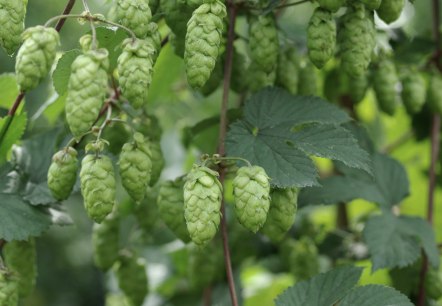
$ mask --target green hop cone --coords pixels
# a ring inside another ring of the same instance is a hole
[[[49,168],[47,178],[49,188],[53,196],[58,200],[64,200],[68,198],[76,182],[78,166],[77,152],[73,147],[68,147],[62,150],[61,150],[54,154],[52,158],[52,162]]]
[[[270,195],[271,199],[270,209],[269,210],[266,221],[262,229],[262,233],[269,237],[272,241],[277,242],[282,240],[287,232],[292,226],[294,222],[297,209],[297,200],[299,189],[295,187],[283,189],[273,189]]]
[[[114,169],[111,159],[105,155],[87,154],[82,161],[80,174],[81,190],[84,200],[85,209],[89,217],[97,223],[101,223],[109,213],[111,213],[113,209],[115,201],[116,185]]]
[[[122,93],[136,110],[146,104],[147,100],[148,92],[152,79],[153,65],[154,55],[156,51],[155,47],[146,40],[133,40],[130,38],[123,41],[123,51],[118,58],[118,65],[119,81]]]
[[[298,92],[299,72],[300,68],[299,57],[294,47],[291,47],[279,53],[278,62],[277,77],[276,84],[284,88],[292,94],[296,94]]]
[[[369,85],[369,79],[366,73],[363,74],[358,76],[353,76],[347,75],[347,80],[348,84],[347,87],[348,93],[354,103],[358,103],[363,100],[367,92]]]
[[[375,10],[379,8],[381,4],[382,0],[360,0],[367,8],[367,9],[371,10]]]
[[[362,3],[353,3],[353,4],[342,18],[342,25],[338,32],[338,39],[342,60],[342,68],[350,75],[356,77],[365,73],[371,60],[372,52],[376,44],[375,37],[375,30],[373,18],[373,12],[366,9]]]
[[[137,37],[142,39],[146,37],[149,31],[149,27],[148,26],[151,20],[152,15],[148,0],[117,0],[117,5],[115,9],[115,17],[117,22],[133,31]]]
[[[186,243],[190,241],[190,239],[186,224],[186,221],[184,217],[184,195],[183,193],[184,181],[179,178],[174,181],[166,181],[161,184],[159,191],[157,204],[160,217],[171,231],[181,240]]]
[[[212,72],[209,78],[205,84],[200,90],[200,91],[204,96],[208,96],[214,92],[219,86],[224,76],[224,61],[220,59],[220,60],[217,61],[213,71]]]
[[[158,220],[157,200],[158,196],[158,188],[151,188],[147,187],[146,194],[143,200],[137,205],[133,205],[134,207],[133,212],[138,223],[143,232],[143,234],[147,237],[152,234],[152,232],[156,225]]]
[[[151,186],[155,185],[158,181],[160,177],[165,164],[165,160],[164,159],[163,154],[160,143],[157,141],[149,141],[149,147],[151,152],[152,166],[151,176],[149,184]]]
[[[27,241],[11,241],[6,244],[3,250],[4,259],[8,268],[15,272],[18,277],[18,289],[20,297],[26,297],[34,290],[37,275],[36,256],[35,240],[32,238]]]
[[[19,299],[19,290],[18,279],[16,275],[12,272],[6,270],[0,269],[0,306],[17,306]]]
[[[270,205],[270,199],[269,195],[270,191],[270,187],[269,178],[263,168],[258,166],[247,166],[239,168],[233,181],[233,191],[235,202],[234,207],[235,213],[240,223],[246,228],[255,233],[263,226],[266,220]]]
[[[305,280],[319,273],[319,260],[317,247],[311,239],[307,237],[304,237],[297,241],[290,240],[285,247],[288,248],[288,256],[289,266],[291,273],[295,276],[298,281]]]
[[[304,60],[300,66],[298,86],[298,94],[307,96],[308,95],[318,95],[318,80],[317,69],[312,64],[309,60]]]
[[[373,73],[372,80],[373,87],[379,107],[385,113],[391,116],[395,113],[397,107],[400,101],[398,93],[396,88],[399,83],[399,80],[394,63],[390,59],[383,57],[377,64],[375,69]]]
[[[422,108],[426,100],[426,84],[425,79],[420,72],[415,69],[409,69],[401,72],[400,77],[402,85],[402,90],[401,97],[406,109],[409,114],[414,114],[419,112]]]
[[[144,198],[146,190],[150,180],[152,168],[152,154],[147,141],[141,133],[136,132],[134,135],[134,142],[126,143],[123,147],[119,159],[119,171],[123,186],[130,196],[137,202],[141,201]]]
[[[23,43],[17,54],[15,68],[17,81],[20,91],[28,91],[38,86],[47,75],[53,64],[56,54],[56,50],[59,44],[59,33],[53,28],[49,28],[42,26],[35,26],[25,30],[22,35]]]
[[[331,12],[336,12],[337,10],[345,5],[346,0],[317,0],[318,3],[320,7],[327,10]]]
[[[118,280],[119,285],[120,289],[124,292],[130,302],[132,306],[141,306],[148,292],[148,281],[146,273],[146,262],[141,258],[137,258],[133,253],[125,252],[119,256],[118,262],[115,273]]]
[[[430,78],[427,96],[428,98],[428,102],[430,107],[433,111],[434,112],[438,114],[442,114],[442,77],[440,73],[438,72],[433,72],[430,76]]]
[[[9,0],[0,0],[0,44],[4,49],[8,55],[13,55],[19,46],[21,42],[21,35],[24,30],[24,21],[26,13],[26,8],[28,0],[17,0],[13,1]]]
[[[215,66],[220,51],[223,29],[223,19],[226,15],[226,6],[219,0],[214,1],[202,4],[194,11],[187,25],[187,31],[185,39],[185,46],[184,59],[186,70],[187,79],[190,86],[197,89],[203,87],[208,80]]]
[[[188,272],[190,281],[193,288],[202,290],[215,281],[223,275],[223,256],[222,249],[212,242],[204,248],[200,248],[194,245],[189,245],[189,257]]]
[[[221,216],[220,212],[223,188],[218,179],[218,173],[206,167],[202,166],[194,165],[192,169],[188,174],[184,186],[184,214],[189,234],[193,242],[198,245],[204,245],[210,241],[216,234],[220,221]]]
[[[96,266],[104,271],[106,271],[111,268],[118,258],[119,246],[119,228],[120,222],[119,218],[115,212],[106,217],[101,224],[94,224],[92,234],[92,241],[94,256],[94,262]]]
[[[398,19],[405,5],[405,0],[383,0],[380,5],[379,7],[376,11],[378,15],[382,20],[388,24]]]
[[[99,49],[97,50],[91,50],[77,57],[72,64],[71,69],[71,73],[68,84],[68,90],[65,107],[66,113],[66,120],[73,135],[77,140],[85,133],[89,131],[97,118],[106,96],[108,87],[106,71],[109,65],[108,56],[108,51],[105,49]]]
[[[279,49],[278,34],[275,21],[275,17],[271,14],[254,16],[249,19],[249,42],[250,56],[253,62],[260,68],[259,70],[268,74],[275,70],[277,66]]]
[[[316,67],[321,68],[333,57],[335,51],[336,41],[336,23],[332,13],[331,12],[321,8],[317,8],[310,19],[307,31],[307,42],[309,58]]]
[[[438,300],[442,297],[442,277],[439,271],[430,268],[427,272],[425,279],[425,291],[426,293],[431,299]]]
[[[256,62],[252,62],[249,66],[247,70],[247,75],[249,76],[248,81],[248,86],[251,91],[254,92],[258,91],[263,88],[268,86],[272,86],[275,82],[276,78],[276,72],[277,71],[273,70],[270,72],[265,72]]]

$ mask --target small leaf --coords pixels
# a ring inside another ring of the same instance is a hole
[[[365,286],[357,287],[350,291],[350,293],[344,297],[340,303],[338,303],[338,306],[382,306],[414,306],[407,297],[398,291],[393,288],[380,285],[367,285]]]
[[[66,92],[68,88],[68,84],[71,73],[71,66],[76,57],[82,53],[79,49],[74,49],[64,53],[60,58],[57,63],[57,65],[52,75],[53,83],[55,89],[61,97]]]
[[[121,52],[121,45],[122,41],[128,37],[127,32],[119,28],[115,29],[107,27],[96,27],[96,35],[98,42],[99,48],[106,48],[109,53],[109,72],[113,71],[117,65],[117,59]]]
[[[16,240],[25,240],[31,237],[38,236],[51,225],[51,219],[49,215],[43,211],[30,205],[23,200],[22,200],[20,196],[12,194],[0,194],[0,199],[1,203],[0,208],[0,238],[7,241]]]
[[[11,73],[5,73],[0,75],[0,84],[1,92],[0,107],[7,109],[11,107],[19,93],[19,91],[16,80],[15,75]]]
[[[27,117],[26,113],[21,113],[21,114],[13,116],[15,117],[8,116],[0,119],[0,131],[7,128],[6,134],[4,135],[3,139],[0,144],[0,165],[6,161],[7,154],[11,148],[13,144],[15,144],[22,136],[26,128]]]

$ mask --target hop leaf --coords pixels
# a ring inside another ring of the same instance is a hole
[[[105,218],[101,224],[94,224],[92,234],[92,242],[94,250],[94,261],[96,266],[101,269],[105,271],[111,268],[118,258],[119,244],[119,219],[118,214],[114,213],[109,215]]]
[[[18,286],[18,280],[16,275],[9,271],[4,270],[0,270],[0,306],[17,306],[19,298],[18,293],[19,293]]]
[[[107,90],[107,75],[106,71],[109,65],[108,56],[108,51],[105,49],[91,50],[77,57],[72,64],[71,69],[71,74],[68,85],[68,92],[66,100],[66,119],[70,129],[75,138],[79,139],[84,133],[88,132],[91,127],[97,118],[106,96]]]
[[[271,14],[266,15],[252,16],[249,21],[249,45],[251,60],[258,66],[260,71],[269,74],[276,69],[278,57],[279,44],[278,39],[278,35],[275,23],[275,17]]]
[[[186,223],[184,216],[184,197],[183,192],[184,182],[182,179],[178,179],[174,181],[167,181],[161,184],[159,191],[158,199],[158,203],[159,213],[160,217],[173,233],[180,239],[184,242],[189,242],[190,240],[189,234],[187,230]]]
[[[380,18],[388,24],[398,19],[405,5],[405,1],[403,0],[391,0],[387,1],[385,0],[383,1],[382,1],[378,9],[377,8],[377,13]]]
[[[146,40],[133,40],[130,38],[123,41],[123,51],[118,59],[118,66],[119,80],[122,92],[122,94],[126,97],[133,107],[137,109],[147,102],[148,90],[152,81],[153,63],[154,54],[156,53],[156,49]]]
[[[277,78],[276,83],[283,88],[287,89],[291,94],[296,94],[298,90],[298,86],[300,65],[300,60],[295,48],[291,47],[279,53],[278,61]]]
[[[137,37],[142,39],[146,37],[149,31],[149,24],[151,20],[152,15],[148,0],[118,0],[115,9],[115,17],[117,22],[122,25],[130,29],[134,32]]]
[[[81,190],[84,200],[84,204],[89,217],[93,219],[96,223],[101,223],[105,218],[113,209],[115,198],[116,186],[114,170],[112,163],[109,157],[103,155],[97,156],[94,154],[89,154],[83,158],[80,174]]]
[[[0,44],[9,55],[14,54],[21,42],[21,35],[24,30],[24,21],[26,13],[27,0],[18,0],[14,1],[6,0],[0,0]]]
[[[69,147],[55,153],[52,158],[52,162],[48,171],[48,186],[53,196],[58,200],[64,200],[68,198],[75,184],[77,175],[78,165],[77,152],[73,147]]]
[[[194,88],[201,88],[208,80],[215,66],[220,50],[221,39],[223,30],[223,19],[226,15],[226,9],[224,4],[218,0],[209,3],[205,3],[199,6],[193,13],[187,25],[187,31],[185,41],[185,46],[184,59],[188,83]]]
[[[26,29],[23,33],[22,37],[24,41],[17,54],[15,68],[16,72],[17,82],[21,91],[28,91],[38,86],[48,73],[55,59],[57,46],[59,45],[59,33],[54,29],[41,26],[37,26]]]
[[[442,114],[442,76],[437,72],[433,72],[430,77],[430,79],[428,91],[427,96],[428,94],[428,102],[430,106],[433,111],[439,114]]]
[[[249,166],[239,168],[233,182],[233,192],[235,201],[234,210],[239,222],[246,228],[255,233],[263,226],[266,220],[270,204],[270,199],[269,195],[270,191],[270,187],[269,178],[263,168],[258,166]]]
[[[402,71],[400,75],[402,86],[402,91],[401,96],[408,113],[413,114],[418,113],[424,105],[426,98],[426,84],[425,79],[420,72],[417,71],[417,69],[407,69],[406,71]]]
[[[4,258],[9,269],[15,272],[18,278],[18,292],[21,297],[26,297],[33,291],[35,284],[37,274],[35,240],[31,238],[29,241],[12,241],[6,244],[3,250]],[[13,304],[7,304],[8,306]],[[0,301],[0,305],[2,305]]]
[[[375,29],[373,19],[373,13],[365,8],[365,6],[361,3],[353,3],[353,4],[342,18],[342,26],[338,32],[338,36],[342,57],[342,65],[349,75],[354,76],[359,76],[365,73],[370,62],[372,53],[375,46]]]
[[[133,142],[124,144],[119,160],[119,170],[123,186],[132,198],[137,202],[141,201],[145,195],[146,189],[149,183],[152,169],[152,154],[149,145],[144,137],[141,133],[135,133]]]
[[[297,209],[297,200],[299,189],[295,187],[284,189],[274,189],[271,193],[271,202],[266,221],[261,232],[275,242],[281,241],[285,234],[290,229],[294,222]]]
[[[367,8],[367,9],[371,10],[375,10],[379,8],[381,4],[382,0],[360,0]]]
[[[398,76],[393,62],[387,58],[383,57],[377,65],[375,70],[374,70],[372,83],[379,106],[382,111],[389,115],[393,115],[399,103],[399,97],[398,93],[396,89],[399,82]]]
[[[218,179],[218,173],[206,167],[194,165],[191,171],[187,176],[184,186],[184,214],[189,234],[193,242],[198,245],[204,245],[214,237],[217,231],[220,221],[220,211],[222,195],[222,186]]]
[[[334,54],[336,42],[336,24],[331,12],[321,8],[317,8],[314,12],[310,20],[307,31],[307,41],[309,58],[317,68],[321,68],[331,59]]]

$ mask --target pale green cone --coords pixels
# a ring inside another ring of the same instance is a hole
[[[369,85],[369,79],[366,73],[359,76],[351,76],[347,75],[348,89],[348,93],[352,99],[353,103],[358,103],[363,100],[367,92]]]
[[[307,31],[307,42],[309,58],[316,67],[321,68],[333,57],[335,51],[336,41],[336,23],[332,13],[322,8],[317,8],[310,19]]]
[[[68,147],[61,150],[54,154],[52,158],[52,162],[49,168],[47,176],[48,186],[51,192],[55,199],[60,200],[64,200],[68,198],[71,193],[76,181],[77,176],[78,164],[77,152],[73,147]]]
[[[405,0],[383,0],[380,5],[379,7],[376,11],[379,17],[388,24],[398,19],[405,5]]]
[[[81,190],[84,200],[85,209],[89,217],[97,223],[101,223],[109,213],[111,213],[113,209],[115,201],[116,185],[114,169],[111,159],[109,157],[102,155],[88,154],[83,158],[80,172]]]
[[[134,141],[124,145],[120,154],[119,163],[119,171],[123,186],[130,196],[137,202],[141,201],[144,198],[146,190],[150,180],[152,168],[152,154],[148,142],[142,134],[138,132],[134,134]]]
[[[166,181],[161,184],[159,191],[158,200],[157,204],[159,209],[159,213],[160,217],[171,231],[181,240],[186,243],[190,241],[190,237],[188,232],[184,215],[184,195],[183,193],[184,181],[178,178],[174,181]]]
[[[23,32],[25,27],[24,23],[26,12],[26,7],[29,0],[0,0],[0,44],[6,52],[10,56],[14,54],[18,48],[21,42],[21,35]]]
[[[189,234],[193,242],[198,245],[204,245],[210,241],[216,234],[220,221],[221,216],[220,212],[223,188],[218,179],[218,173],[206,167],[194,165],[192,169],[188,174],[184,186],[184,214]]]
[[[118,258],[119,246],[119,228],[120,220],[115,212],[106,217],[101,224],[94,224],[92,234],[92,241],[94,257],[94,262],[97,267],[105,271],[111,268]]]
[[[270,199],[269,195],[270,191],[270,187],[269,178],[263,168],[258,166],[247,166],[239,168],[233,181],[233,192],[235,201],[234,208],[235,213],[240,223],[246,228],[255,233],[263,226],[266,220],[270,205]]]
[[[262,69],[262,67],[255,62],[252,62],[249,66],[247,70],[248,80],[248,86],[251,91],[254,92],[258,91],[263,88],[268,86],[272,86],[275,82],[276,78],[276,71],[274,70],[268,73]]]
[[[119,256],[118,263],[116,266],[115,274],[117,278],[120,289],[124,292],[130,302],[131,306],[141,306],[148,292],[148,280],[146,272],[146,261],[142,258],[137,258],[133,253],[125,252]]]
[[[71,73],[68,85],[68,90],[65,107],[66,115],[66,120],[73,135],[77,140],[84,134],[89,131],[96,119],[107,95],[108,82],[107,69],[109,65],[108,56],[108,51],[105,49],[99,49],[97,50],[91,50],[77,57],[72,64],[71,69]]]
[[[400,77],[402,85],[402,90],[401,97],[406,109],[409,114],[414,114],[419,112],[422,108],[426,100],[426,92],[427,92],[425,79],[420,72],[415,69],[408,69],[401,73]]]
[[[152,15],[148,0],[117,0],[117,4],[115,10],[115,16],[117,23],[127,27],[133,31],[137,37],[142,39],[146,37],[148,33],[149,29],[149,24],[151,20]]]
[[[319,273],[319,260],[317,247],[311,239],[307,237],[304,237],[299,240],[295,241],[291,240],[291,243],[288,244],[289,250],[289,256],[288,256],[290,272],[293,274],[298,281],[305,280]]]
[[[292,94],[296,94],[298,91],[299,73],[300,69],[299,65],[300,60],[295,48],[294,47],[290,47],[285,50],[280,52],[278,59],[278,66],[276,84],[284,88]]]
[[[249,47],[251,60],[259,67],[259,70],[269,75],[271,72],[276,70],[278,60],[279,46],[278,34],[275,21],[275,17],[271,14],[266,15],[252,16],[249,20]]]
[[[390,59],[386,58],[382,58],[377,64],[372,77],[373,88],[375,93],[378,104],[381,110],[385,113],[391,116],[395,113],[397,107],[400,102],[399,93],[398,95],[397,87],[399,84],[399,80],[394,63]]]
[[[18,306],[19,296],[18,278],[13,272],[6,270],[0,270],[0,306]]]
[[[59,33],[53,28],[49,28],[41,26],[35,26],[25,30],[22,35],[23,43],[17,54],[15,68],[17,81],[20,91],[28,91],[37,87],[48,74],[54,62],[57,48],[59,44]]]

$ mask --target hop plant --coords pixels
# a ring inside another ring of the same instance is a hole
[[[154,46],[146,40],[142,40],[138,39],[134,40],[130,38],[123,41],[123,51],[118,58],[118,65],[119,81],[122,93],[128,100],[135,109],[137,109],[146,104],[147,100],[148,92],[152,79],[153,65],[154,57],[156,50]]]
[[[220,60],[218,60],[209,78],[205,84],[200,90],[200,91],[204,96],[208,96],[214,92],[219,86],[222,80],[223,80],[224,72],[224,61]]]
[[[146,37],[148,33],[149,29],[149,24],[151,20],[152,15],[148,0],[117,0],[117,4],[115,8],[115,17],[117,22],[122,25],[132,30],[138,38],[142,39]]]
[[[223,258],[222,249],[217,246],[213,243],[209,243],[204,249],[202,249],[194,245],[189,245],[189,257],[188,272],[189,278],[193,288],[198,289],[203,289],[218,279],[223,273]]]
[[[295,48],[291,47],[279,53],[278,62],[277,77],[276,81],[277,85],[281,86],[293,94],[296,94],[298,90],[299,75],[300,66],[300,60]]]
[[[155,63],[161,49],[161,36],[158,28],[158,24],[154,22],[150,22],[148,26],[148,34],[146,38],[144,40],[148,42],[154,49],[153,59],[153,63]]]
[[[289,266],[291,273],[295,276],[297,280],[304,280],[309,278],[319,273],[319,264],[318,251],[316,246],[312,240],[308,237],[304,237],[299,240],[295,241],[290,239],[287,243],[287,246],[283,246],[288,249],[288,256]]]
[[[316,67],[321,68],[333,57],[336,43],[336,23],[332,13],[329,11],[321,8],[317,8],[310,19],[307,31],[307,42],[309,58]]]
[[[144,198],[139,204],[134,207],[133,212],[138,223],[143,232],[144,236],[147,237],[151,234],[157,223],[158,219],[157,203],[158,193],[158,188],[151,188],[147,187],[146,194]]]
[[[426,98],[426,86],[424,76],[415,69],[407,69],[406,71],[402,71],[400,75],[402,86],[402,90],[401,97],[406,109],[409,114],[414,114],[419,112],[422,108],[425,102]]]
[[[347,87],[347,91],[349,94],[351,98],[354,103],[357,103],[363,100],[365,96],[369,86],[369,80],[366,73],[363,74],[358,76],[354,76],[348,75],[347,78],[348,85]]]
[[[23,43],[17,54],[15,68],[17,81],[20,91],[28,91],[37,87],[46,76],[51,68],[55,58],[57,46],[59,45],[59,34],[55,29],[42,26],[35,26],[25,30],[22,35]]]
[[[94,224],[92,234],[92,242],[94,253],[94,261],[96,266],[101,269],[105,271],[111,268],[118,258],[119,244],[119,219],[118,214],[115,212],[106,217],[101,224]]]
[[[174,181],[166,181],[161,184],[159,191],[157,205],[158,203],[159,215],[160,217],[171,231],[181,240],[186,243],[190,241],[190,239],[186,224],[186,221],[184,217],[184,195],[183,193],[184,181],[179,178]]]
[[[299,189],[295,187],[283,189],[273,189],[270,195],[271,199],[270,207],[266,221],[262,229],[262,233],[269,237],[272,241],[277,242],[282,240],[284,236],[291,227],[293,225],[297,209],[297,200]]]
[[[221,39],[223,31],[223,19],[226,15],[226,6],[219,0],[214,1],[202,4],[194,11],[187,25],[187,31],[185,41],[185,46],[184,59],[188,83],[194,88],[201,88],[208,80],[215,66],[220,50]]]
[[[131,306],[126,296],[119,294],[107,294],[106,297],[105,306]]]
[[[257,62],[252,62],[249,66],[247,71],[247,75],[249,76],[248,82],[248,86],[251,91],[255,92],[267,86],[272,86],[275,82],[276,78],[276,74],[275,70],[273,70],[269,72],[264,71],[261,66],[256,63]]]
[[[101,223],[108,214],[112,212],[115,200],[116,184],[114,170],[112,162],[110,158],[104,155],[88,154],[83,158],[80,172],[81,192],[84,199],[84,203],[88,216],[97,223]]]
[[[381,4],[382,0],[360,0],[367,8],[367,9],[371,10],[375,10],[379,8]]]
[[[133,137],[134,138],[133,142],[129,142],[124,145],[119,159],[119,171],[123,186],[132,198],[137,202],[141,201],[145,195],[146,189],[149,183],[152,169],[152,154],[147,141],[141,133],[136,132]]]
[[[184,186],[184,214],[189,234],[193,242],[198,245],[204,245],[212,239],[215,235],[220,222],[220,211],[223,189],[221,184],[218,179],[218,173],[206,167],[202,166],[194,165],[192,169],[188,174]]]
[[[4,49],[8,55],[14,54],[21,42],[21,35],[24,30],[24,21],[26,13],[27,0],[18,0],[14,1],[6,0],[0,0],[0,44]]]
[[[390,116],[394,114],[398,104],[399,104],[399,96],[396,88],[399,82],[398,76],[394,64],[390,59],[384,57],[381,58],[374,71],[372,79],[373,87],[376,97],[379,106],[381,110]]]
[[[146,265],[145,261],[141,258],[137,258],[134,254],[127,252],[123,252],[119,257],[115,272],[117,277],[120,288],[125,294],[130,302],[134,306],[142,306],[144,299],[148,292],[148,281],[146,273]]]
[[[270,187],[269,178],[263,168],[258,166],[248,166],[239,168],[233,181],[233,192],[235,201],[234,210],[239,222],[246,228],[255,233],[263,226],[266,220],[270,205],[270,199],[269,195],[270,191]]]
[[[316,72],[316,68],[312,65],[310,61],[304,59],[300,66],[298,86],[298,95],[317,95],[318,91],[318,77]]]
[[[53,196],[58,200],[64,200],[68,198],[75,184],[77,175],[78,165],[77,152],[73,147],[68,147],[62,150],[61,150],[54,154],[52,158],[52,162],[49,168],[47,176],[48,186]]]
[[[65,108],[66,112],[66,119],[73,136],[78,139],[91,128],[97,117],[105,99],[108,86],[107,81],[107,69],[109,65],[108,56],[108,51],[105,49],[99,49],[97,50],[91,50],[77,57],[72,64],[71,69],[71,73],[68,84],[68,91]]]
[[[425,279],[425,291],[427,295],[431,298],[435,300],[439,300],[442,296],[442,278],[438,270],[430,269],[427,272]]]
[[[7,270],[2,269],[0,272],[0,306],[18,306],[19,297],[18,280],[16,275],[11,272]]]
[[[33,291],[35,284],[37,274],[35,240],[31,238],[27,241],[12,241],[7,243],[3,249],[3,254],[7,267],[17,275],[18,279],[18,292],[21,297],[26,297]]]
[[[320,7],[334,13],[335,12],[345,5],[346,0],[318,0],[318,3]]]
[[[431,108],[435,113],[442,114],[442,77],[439,72],[434,72],[430,75],[430,79],[427,96],[428,94],[428,102]]]
[[[367,10],[362,3],[353,3],[346,13],[342,18],[342,25],[338,32],[338,38],[342,60],[343,69],[350,75],[355,77],[360,76],[365,73],[371,60],[372,52],[375,46],[375,29],[373,19],[373,12]]]
[[[155,185],[158,181],[160,177],[165,164],[165,160],[164,159],[163,154],[160,143],[157,141],[149,141],[149,146],[151,153],[152,167],[151,176],[149,184],[151,186]]]
[[[275,17],[271,14],[254,16],[249,19],[249,42],[250,56],[252,60],[260,69],[258,69],[269,75],[277,66],[279,46],[277,29],[275,23]]]
[[[405,0],[388,0],[390,1],[382,0],[379,7],[376,11],[379,17],[388,24],[398,19],[405,5]]]

